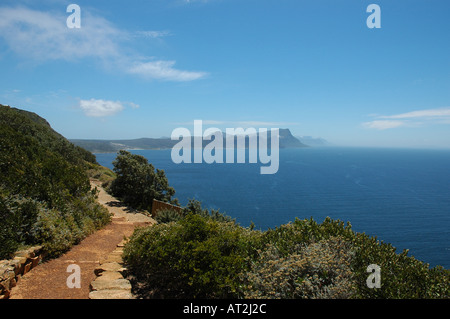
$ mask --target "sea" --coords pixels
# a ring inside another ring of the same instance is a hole
[[[433,267],[439,264],[450,270],[450,150],[326,147],[293,149],[280,149],[279,168],[277,174],[267,175],[260,174],[261,163],[224,164],[212,163],[190,164],[186,163],[174,164],[171,158],[171,150],[134,150],[130,152],[146,157],[155,168],[164,170],[171,186],[176,190],[175,196],[183,206],[191,199],[200,200],[204,208],[217,209],[235,219],[241,225],[246,227],[253,223],[257,229],[266,230],[299,219],[312,218],[320,223],[327,217],[351,223],[354,232],[361,232],[393,245],[398,253],[409,248],[409,254]],[[113,153],[96,154],[99,164],[111,168],[117,154]]]

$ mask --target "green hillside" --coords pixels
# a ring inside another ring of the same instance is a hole
[[[0,259],[6,259],[21,246],[42,244],[50,257],[60,254],[89,234],[109,222],[110,217],[107,211],[96,202],[95,195],[91,190],[88,172],[98,166],[94,154],[74,145],[61,135],[54,131],[46,120],[33,113],[0,105]]]

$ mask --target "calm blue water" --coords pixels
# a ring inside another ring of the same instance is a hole
[[[442,150],[371,149],[360,148],[309,148],[280,150],[280,168],[276,175],[259,175],[260,164],[175,164],[171,161],[170,150],[149,150],[132,152],[145,156],[156,168],[164,169],[171,185],[176,191],[176,196],[184,206],[191,197],[200,200],[205,207],[219,209],[237,220],[242,226],[248,226],[253,221],[258,229],[272,228],[294,220],[296,216],[301,219],[312,217],[320,223],[326,216],[351,222],[354,231],[365,233],[392,244],[400,252],[404,249],[411,249],[409,254],[433,266],[440,265],[450,269],[450,151]],[[116,154],[96,154],[100,164],[111,168]]]

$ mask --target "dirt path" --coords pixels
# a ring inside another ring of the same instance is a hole
[[[112,222],[102,229],[89,236],[65,254],[56,259],[43,263],[21,277],[16,286],[11,291],[11,299],[89,299],[89,285],[96,278],[94,270],[116,247],[123,240],[124,236],[129,237],[137,227],[155,223],[153,219],[142,214],[125,206],[116,199],[105,192],[98,181],[91,181],[92,186],[97,186],[100,191],[98,202],[103,205],[113,214]],[[81,288],[68,288],[66,283],[68,275],[72,274],[67,272],[67,268],[71,263],[80,266],[81,272]]]

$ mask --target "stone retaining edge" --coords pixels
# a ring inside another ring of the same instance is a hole
[[[34,268],[41,262],[44,257],[42,246],[35,246],[27,249],[21,250],[16,252],[13,259],[5,260],[0,260],[0,299],[9,299],[11,294],[11,289],[16,286],[21,277]]]

